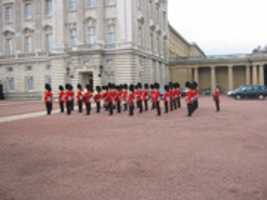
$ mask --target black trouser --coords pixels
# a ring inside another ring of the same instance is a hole
[[[71,103],[71,110],[74,111],[74,100],[72,100]]]
[[[101,109],[101,102],[99,101],[100,102],[96,102],[96,113],[100,113]]]
[[[124,111],[127,111],[128,109],[128,104],[126,103],[124,103]]]
[[[189,103],[187,104],[188,116],[191,117],[194,110],[194,106],[193,103]]]
[[[86,102],[88,103],[85,103],[86,110],[86,114],[89,115],[91,114],[91,102]]]
[[[214,100],[215,101],[216,111],[219,112],[220,110],[220,103],[219,98],[215,97]]]
[[[46,105],[47,115],[50,115],[52,111],[52,102],[46,102]]]
[[[72,101],[67,101],[66,104],[67,114],[70,115],[72,111]]]
[[[181,98],[180,97],[176,97],[178,98],[176,99],[178,108],[181,108]]]
[[[173,98],[170,98],[170,111],[173,111],[173,104],[174,106],[173,101],[174,101]]]
[[[177,101],[175,97],[173,100],[173,105],[175,110],[177,110]]]
[[[193,107],[192,110],[193,108],[192,112],[193,112],[198,109],[198,99],[195,99],[193,102]]]
[[[114,107],[113,102],[109,102],[108,105],[108,107],[109,115],[113,115],[113,111]]]
[[[82,113],[83,111],[83,102],[84,101],[80,100],[77,102],[78,104],[79,113]]]
[[[142,113],[143,111],[143,105],[142,100],[138,100],[137,102],[137,106],[139,109],[139,113]]]
[[[129,104],[129,115],[132,116],[134,115],[134,104],[132,103],[133,104]]]
[[[117,101],[117,113],[121,113],[121,101]]]
[[[160,116],[161,114],[160,102],[158,101],[154,103],[155,105],[155,107],[157,111],[157,115]]]
[[[145,111],[148,111],[148,100],[146,100],[148,99],[144,100]]]
[[[164,102],[165,108],[165,113],[168,113],[169,111],[169,102],[167,101]]]
[[[154,102],[152,100],[152,105],[151,110],[154,110],[156,107]]]
[[[62,101],[60,101],[59,106],[60,104],[60,109],[61,113],[64,113],[64,102]]]

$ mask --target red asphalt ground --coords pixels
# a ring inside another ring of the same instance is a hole
[[[215,113],[211,98],[200,98],[200,108],[191,119],[185,116],[185,108],[167,115],[157,117],[151,112],[131,118],[124,114],[110,117],[105,114],[87,116],[76,114],[69,116],[60,114],[0,124],[0,200],[7,200],[267,200],[267,114],[267,101],[237,101],[226,98],[223,99],[223,109],[221,113]]]
[[[30,113],[35,112],[39,112],[44,111],[45,108],[43,103],[40,101],[22,101],[24,102],[18,101],[0,101],[0,117],[3,117],[17,115]],[[54,108],[56,109],[59,107],[57,102],[54,103]]]

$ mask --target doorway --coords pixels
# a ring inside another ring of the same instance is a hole
[[[82,85],[85,87],[88,83],[89,84],[92,90],[94,87],[94,85],[93,72],[82,72],[80,76],[81,77],[81,81],[80,79]]]

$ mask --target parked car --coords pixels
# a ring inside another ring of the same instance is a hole
[[[243,85],[238,88],[232,91],[229,91],[227,95],[233,97],[238,100],[243,99],[260,99],[262,100],[266,98],[267,94],[267,87],[263,85]]]

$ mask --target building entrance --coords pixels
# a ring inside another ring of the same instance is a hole
[[[93,72],[82,72],[80,78],[81,76],[81,84],[85,87],[88,83],[91,87],[92,90],[94,87],[94,83],[93,79],[94,81],[93,76]]]
[[[267,87],[267,65],[264,65],[264,85],[266,85]]]

